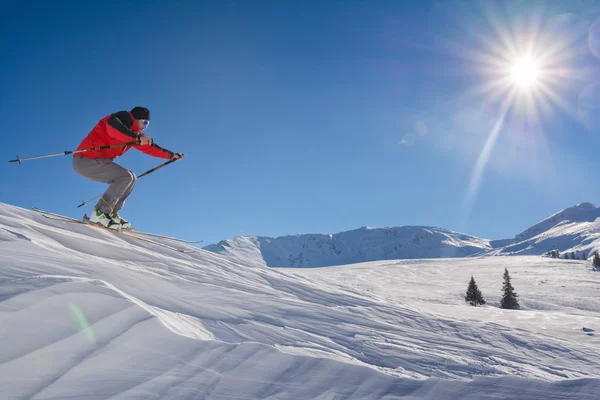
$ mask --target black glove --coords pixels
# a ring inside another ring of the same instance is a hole
[[[142,144],[147,145],[151,145],[153,144],[153,140],[151,137],[144,135],[140,135],[139,137],[138,135],[137,141],[140,146]],[[145,143],[142,143],[143,142]]]

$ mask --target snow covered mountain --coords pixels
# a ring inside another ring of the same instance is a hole
[[[573,253],[576,258],[587,259],[596,251],[600,249],[600,207],[585,202],[556,213],[516,235],[513,243],[502,248],[495,254],[502,255],[541,255],[553,250],[558,250],[562,253]]]
[[[404,226],[406,227],[383,228],[377,229],[365,227],[356,230],[333,234],[314,234],[283,236],[278,238],[241,236],[204,247],[204,249],[244,259],[262,260],[266,265],[274,267],[317,267],[349,264],[370,261],[398,259],[465,257],[493,249],[489,241],[471,236],[433,227]]]
[[[198,399],[221,400],[299,399],[336,400],[497,399],[501,398],[589,400],[600,392],[600,333],[598,273],[592,270],[588,262],[545,259],[540,257],[483,257],[375,262],[318,269],[274,269],[252,259],[244,260],[168,242],[172,246],[194,252],[184,253],[88,226],[44,218],[41,214],[0,203],[0,399]],[[522,305],[521,311],[498,309],[503,268],[509,268]],[[467,283],[473,273],[489,305],[477,308],[466,306],[463,299]]]
[[[410,226],[375,229],[366,227],[357,230],[333,234],[293,235],[274,238],[255,236],[241,236],[204,247],[207,250],[242,259],[251,259],[272,267],[315,267],[341,265],[380,260],[464,257],[476,255],[543,255],[552,250],[558,250],[562,253],[574,254],[577,258],[589,258],[595,250],[600,250],[600,220],[596,221],[600,214],[600,208],[590,203],[582,203],[561,211],[549,217],[520,233],[513,239],[489,240],[433,227],[420,227]]]

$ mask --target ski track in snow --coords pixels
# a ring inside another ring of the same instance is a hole
[[[202,250],[192,253],[181,253],[91,227],[47,219],[36,213],[0,203],[0,384],[2,399],[284,399],[490,399],[495,398],[560,399],[592,399],[600,389],[600,360],[599,273],[592,271],[588,263],[531,257],[493,257],[460,259],[392,260],[317,269],[269,269],[262,260],[228,257]],[[489,303],[498,303],[504,267],[509,268],[523,311],[501,310],[493,306],[470,308],[461,300],[472,274]]]

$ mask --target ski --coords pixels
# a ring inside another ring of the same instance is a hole
[[[85,225],[120,235],[136,239],[144,242],[153,244],[164,248],[183,253],[188,253],[195,252],[192,250],[185,250],[181,249],[158,242],[151,240],[147,238],[135,235],[128,232],[117,230],[110,229],[100,225],[85,221],[63,216],[59,215],[53,215],[42,211],[43,217],[54,220]]]
[[[46,211],[40,209],[36,207],[31,208],[37,212],[42,214],[46,218],[61,221],[80,224],[89,226],[116,234],[132,238],[149,243],[165,248],[183,253],[190,253],[195,251],[193,250],[187,250],[181,249],[158,242],[151,240],[147,238],[135,235],[128,232],[110,229],[103,226],[86,221],[77,219]]]
[[[134,229],[127,229],[123,231],[131,234],[148,236],[162,239],[166,239],[177,242],[181,243],[190,244],[202,243],[204,240],[190,241],[173,237],[148,232],[138,231]],[[90,223],[89,218],[86,213],[83,218],[83,221]]]
[[[204,241],[202,240],[190,241],[178,238],[148,232],[138,231],[132,228],[133,229],[128,229],[124,230],[125,232],[138,235],[141,235],[165,239],[181,243],[190,244],[202,243]],[[89,218],[86,213],[83,218],[83,221],[90,223]]]
[[[124,231],[128,233],[147,236],[170,240],[183,243],[189,244],[193,244],[205,242],[202,240],[194,240],[192,241],[173,237],[164,235],[141,231],[138,231],[134,229],[129,229]],[[72,218],[42,210],[34,206],[32,210],[42,213],[68,219],[72,219]],[[85,215],[82,222],[90,223]]]
[[[168,236],[151,233],[148,232],[138,231],[134,229],[134,230],[127,231],[134,234],[147,236],[166,239],[170,240],[187,244],[194,244],[201,243],[204,241],[202,240],[189,241],[187,240],[181,239]]]

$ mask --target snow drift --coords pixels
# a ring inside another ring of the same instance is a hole
[[[242,260],[199,249],[190,254],[171,250],[88,226],[46,219],[40,214],[0,203],[0,390],[2,399],[323,399],[479,399],[512,398],[547,399],[590,399],[600,391],[598,367],[600,360],[597,274],[584,262],[525,257],[500,257],[376,262],[324,269],[272,269],[255,260]],[[477,309],[465,306],[461,296],[472,273],[486,296],[499,284],[496,278],[508,264],[524,309],[513,313],[491,306]]]

